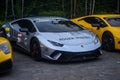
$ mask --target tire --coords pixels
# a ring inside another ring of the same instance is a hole
[[[34,60],[39,61],[41,60],[41,50],[39,41],[35,38],[34,38],[31,43],[30,46],[31,51],[31,55]]]
[[[113,35],[109,32],[107,32],[103,34],[102,39],[102,48],[106,50],[111,51],[115,49],[115,43]]]

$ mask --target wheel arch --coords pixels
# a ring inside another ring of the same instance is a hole
[[[114,36],[112,32],[107,30],[108,31],[104,31],[102,35],[101,40],[102,42],[102,39],[103,35],[109,33],[107,34],[111,34],[114,38]]]
[[[36,61],[40,61],[41,60],[41,50],[39,45],[40,43],[37,37],[32,37],[30,41],[30,53],[33,58]],[[35,52],[33,51],[33,49],[32,49],[32,45],[34,43],[36,44],[37,43],[38,46],[39,46],[39,50],[36,48],[37,50],[35,50]],[[36,51],[39,51],[36,53]],[[34,52],[32,53],[32,51]],[[37,42],[35,43],[35,42]],[[34,41],[35,41],[35,42]],[[33,42],[33,43],[32,42]],[[40,52],[40,53],[39,52]],[[38,53],[39,53],[39,54]]]
[[[113,41],[112,45],[110,46],[113,46],[109,49],[106,48],[106,50],[110,51],[116,49],[115,48],[115,43],[114,34],[110,31],[105,31],[102,35],[101,41],[102,39],[101,44],[102,42],[102,48],[104,45],[104,41],[103,43],[104,38],[103,40],[104,35],[110,35],[112,37]],[[110,49],[111,49],[112,50],[110,50]]]
[[[30,47],[32,42],[35,38],[36,39],[38,40],[38,38],[34,36],[34,37],[31,38],[30,43]]]

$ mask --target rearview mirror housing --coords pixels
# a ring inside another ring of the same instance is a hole
[[[93,27],[100,27],[100,24],[92,24]]]
[[[20,31],[23,32],[27,32],[30,31],[26,28],[21,28]]]
[[[20,32],[25,32],[27,36],[29,34],[29,30],[26,28],[22,28],[18,30],[22,31]]]

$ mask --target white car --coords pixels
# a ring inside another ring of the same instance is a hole
[[[4,36],[10,40],[10,41],[15,43],[23,49],[29,52],[35,60],[41,60],[41,58],[44,58],[49,60],[58,61],[74,61],[90,59],[98,58],[101,54],[100,45],[101,47],[100,41],[99,41],[97,36],[91,32],[87,30],[86,31],[83,27],[76,24],[72,22],[68,19],[60,17],[26,17],[28,18],[23,18],[11,21],[11,22],[6,23],[3,25],[1,30],[5,31],[4,32]]]

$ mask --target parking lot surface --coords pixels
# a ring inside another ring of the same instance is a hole
[[[30,56],[26,55],[23,53],[16,50],[13,50],[14,62],[14,66],[12,71],[8,73],[4,74],[0,74],[0,80],[120,80],[120,51],[115,51],[111,52],[105,51],[103,49],[103,54],[99,59],[95,60],[86,61],[78,62],[58,63],[56,63],[45,61],[45,60],[38,62],[34,61]]]

